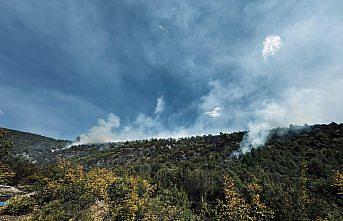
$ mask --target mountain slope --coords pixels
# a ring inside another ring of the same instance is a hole
[[[241,189],[243,195],[247,193],[246,187],[250,182],[258,183],[262,188],[261,197],[275,212],[276,220],[304,220],[308,219],[313,220],[323,216],[334,220],[338,219],[343,203],[342,198],[337,196],[332,181],[334,171],[343,171],[343,124],[333,124],[326,125],[315,125],[300,129],[296,127],[290,129],[280,128],[272,130],[267,143],[263,146],[237,158],[231,157],[233,152],[238,149],[245,132],[226,134],[201,136],[178,139],[156,139],[126,142],[118,144],[105,144],[76,146],[64,151],[63,155],[72,161],[80,163],[86,168],[105,167],[114,170],[119,174],[123,172],[143,177],[156,183],[160,188],[171,190],[175,188],[186,193],[191,203],[192,210],[199,214],[202,209],[204,200],[209,205],[215,205],[217,199],[222,199],[222,180],[224,175],[231,177]],[[301,194],[305,198],[298,198]]]
[[[226,165],[233,161],[231,154],[238,149],[245,132],[238,132],[229,134],[223,133],[219,135],[208,135],[176,139],[156,139],[133,141],[117,143],[94,144],[75,146],[61,152],[64,157],[82,162],[90,166],[94,165],[111,167],[118,164],[129,165],[149,163],[168,162],[175,164],[186,162],[195,162],[199,164],[210,165],[212,162],[216,167]],[[272,154],[271,158],[275,157],[274,152],[289,152],[293,155],[300,155],[308,160],[317,155],[325,154],[325,150],[332,151],[336,151],[334,157],[341,161],[343,149],[343,124],[337,124],[333,123],[328,125],[317,125],[306,127],[300,129],[296,127],[290,129],[280,128],[272,130],[267,143],[262,147],[245,156],[240,156],[239,159],[254,156],[259,153],[267,154],[268,153]],[[331,161],[333,156],[328,155]]]
[[[235,157],[231,154],[238,149],[246,132],[238,132],[229,134],[209,135],[175,139],[155,139],[114,143],[82,145],[52,152],[51,149],[59,149],[52,144],[60,145],[67,141],[57,141],[35,135],[18,133],[14,138],[19,139],[16,151],[25,150],[19,146],[24,146],[30,155],[37,152],[38,156],[45,162],[48,155],[53,159],[59,156],[62,161],[41,167],[37,164],[25,171],[26,179],[22,176],[13,182],[27,182],[39,184],[31,204],[31,210],[26,210],[32,212],[43,219],[50,214],[61,214],[55,220],[68,217],[68,219],[79,219],[92,212],[99,199],[103,199],[106,205],[111,208],[106,215],[118,218],[118,214],[110,214],[120,208],[130,212],[132,203],[125,204],[130,197],[135,200],[141,195],[146,209],[160,214],[156,209],[163,205],[169,205],[185,218],[179,220],[212,220],[216,217],[220,220],[230,220],[231,215],[225,210],[232,206],[232,212],[245,208],[245,215],[255,217],[251,220],[342,220],[343,200],[342,196],[343,168],[343,124],[332,123],[328,125],[317,125],[302,127],[278,128],[271,131],[268,141],[265,145],[246,154]],[[151,192],[149,196],[144,196],[144,185],[148,186]],[[260,217],[260,209],[270,215]],[[232,196],[239,201],[238,205],[231,201]],[[114,202],[123,203],[118,208]],[[24,169],[17,166],[20,170],[13,170],[17,173]],[[45,145],[52,145],[44,150]],[[47,186],[54,187],[47,191]],[[32,208],[43,208],[37,211]]]
[[[6,130],[6,138],[12,142],[13,146],[13,154],[17,154],[29,159],[32,161],[43,162],[41,163],[51,162],[55,157],[53,150],[59,149],[63,148],[69,144],[70,144],[70,141],[64,140],[59,140],[52,138],[47,137],[36,134],[25,132],[4,128],[1,128]]]

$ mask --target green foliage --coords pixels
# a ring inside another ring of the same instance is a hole
[[[231,158],[231,153],[237,149],[244,133],[221,134],[217,136],[201,136],[178,139],[155,139],[112,144],[88,145],[73,147],[60,153],[63,160],[43,167],[24,161],[8,164],[15,174],[22,174],[12,179],[13,183],[25,183],[35,187],[37,193],[30,202],[35,209],[32,213],[34,220],[243,220],[343,220],[341,210],[343,206],[342,191],[343,152],[343,125],[331,124],[329,125],[317,125],[299,130],[295,128],[288,130],[280,128],[273,130],[269,139],[265,146],[237,158]]]
[[[15,175],[15,173],[7,163],[11,161],[11,157],[10,152],[12,148],[12,144],[6,138],[7,131],[3,129],[0,128],[0,184],[6,184],[10,183],[12,179]]]
[[[6,140],[7,131],[4,129],[0,128],[0,161],[2,161],[6,160],[9,155],[11,148],[12,150],[12,145],[10,141],[7,138]]]
[[[33,212],[35,203],[33,199],[27,196],[18,196],[14,197],[7,202],[9,204],[1,210],[1,214],[10,215],[24,215]]]

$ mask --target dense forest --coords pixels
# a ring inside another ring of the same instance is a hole
[[[12,136],[10,131],[2,129],[0,133],[0,184],[19,188],[22,193],[6,198],[6,206],[0,207],[0,219],[9,220],[164,220],[343,220],[343,124],[332,123],[328,125],[316,125],[299,128],[294,126],[287,128],[277,128],[271,131],[267,143],[263,146],[243,155],[234,156],[246,132],[239,132],[227,134],[200,136],[176,139],[156,139],[100,144],[74,146],[67,149],[61,147],[68,141],[43,140],[47,143],[49,151],[41,152],[34,149],[34,156],[38,158],[24,157],[20,152],[22,143]],[[30,148],[24,150],[30,154]]]

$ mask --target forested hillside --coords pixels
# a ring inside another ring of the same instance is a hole
[[[66,147],[71,142],[66,140],[59,140],[31,133],[3,128],[2,129],[6,130],[6,139],[11,142],[13,146],[12,150],[11,150],[13,154],[17,154],[22,156],[32,161],[36,161],[41,163],[45,163],[53,161],[55,157],[54,151]]]
[[[333,124],[326,125],[317,125],[300,128],[294,127],[273,129],[265,145],[246,154],[234,157],[232,153],[238,149],[245,132],[226,134],[201,136],[178,139],[156,139],[118,143],[100,144],[74,146],[68,149],[59,151],[53,156],[56,161],[46,166],[21,159],[7,151],[1,159],[3,175],[7,171],[2,180],[4,184],[25,186],[25,191],[36,193],[30,196],[21,195],[10,199],[8,206],[1,209],[1,213],[14,216],[25,215],[34,220],[210,220],[342,220],[343,194],[343,124]],[[4,149],[10,149],[11,145],[4,138],[1,144]],[[20,165],[13,162],[21,162]]]

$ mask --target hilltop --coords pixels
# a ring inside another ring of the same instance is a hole
[[[17,154],[32,161],[36,162],[45,163],[53,161],[55,158],[54,150],[61,149],[65,147],[71,143],[70,141],[66,140],[60,140],[40,135],[27,132],[24,132],[16,130],[4,128],[0,128],[5,130],[7,132],[6,137],[13,145],[12,153],[17,155]]]

